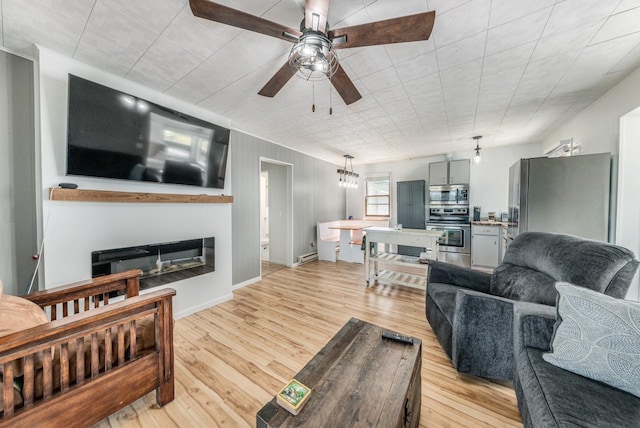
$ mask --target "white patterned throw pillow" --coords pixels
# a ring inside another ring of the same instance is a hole
[[[552,342],[552,352],[542,355],[547,362],[580,375],[602,382],[640,397],[640,303],[614,298],[589,289],[559,282],[555,285],[559,295],[557,307],[558,319]]]

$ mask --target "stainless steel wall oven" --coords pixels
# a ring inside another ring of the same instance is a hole
[[[439,239],[439,260],[465,267],[470,267],[471,255],[471,229],[468,205],[443,204],[431,202],[430,206],[429,215],[429,219],[427,223],[427,230],[441,231],[445,234]]]
[[[427,230],[437,231],[441,231],[445,234],[439,239],[439,260],[444,262],[451,263],[461,266],[470,267],[470,259],[471,247],[470,243],[471,235],[471,228],[470,224],[445,224],[427,223]]]

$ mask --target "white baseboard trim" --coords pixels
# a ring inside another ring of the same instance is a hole
[[[258,282],[262,280],[262,276],[258,276],[258,277],[253,278],[237,284],[233,285],[232,286],[232,290],[236,290],[252,284]]]
[[[230,293],[213,300],[212,300],[190,308],[186,310],[176,313],[174,313],[174,319],[179,319],[193,314],[202,310],[204,310],[217,305],[233,299],[233,295],[234,294]]]

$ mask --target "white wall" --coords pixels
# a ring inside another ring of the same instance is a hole
[[[470,207],[481,206],[481,217],[487,217],[488,212],[494,211],[498,215],[503,211],[508,211],[509,183],[509,168],[520,159],[542,156],[541,144],[521,144],[523,145],[506,146],[495,148],[482,149],[481,163],[477,165],[471,162],[470,186],[469,190],[470,196]],[[473,152],[469,152],[468,157],[473,159]]]
[[[640,159],[640,107],[621,119],[620,128],[619,171],[618,194],[617,231],[615,242],[634,251],[635,255],[640,257],[640,169],[637,164]],[[627,295],[628,299],[640,301],[640,290],[638,276],[637,274]]]
[[[640,68],[632,73],[626,78],[596,101],[569,121],[550,133],[543,141],[543,152],[558,145],[560,140],[573,138],[574,142],[582,146],[582,154],[588,154],[610,152],[614,154],[618,154],[619,128],[619,120],[621,116],[630,112],[640,105]]]
[[[211,273],[168,284],[178,292],[174,300],[175,317],[181,317],[231,298],[232,247],[231,242],[231,204],[170,204],[103,203],[48,201],[48,192],[44,190],[45,247],[44,274],[47,288],[67,283],[91,278],[91,252],[97,250],[211,236],[215,237],[216,271]],[[229,126],[225,120],[209,112],[45,49],[39,50],[40,81],[42,174],[42,185],[45,189],[61,182],[71,181],[86,189],[116,190],[164,193],[215,194],[231,194],[230,171],[228,167],[225,189],[221,191],[194,187],[65,176],[67,105],[67,74],[71,73],[126,92],[223,126]]]
[[[477,166],[471,161],[469,190],[470,206],[470,214],[473,206],[481,206],[481,215],[486,217],[489,211],[507,211],[509,167],[519,159],[541,156],[541,144],[524,144],[519,145],[482,149],[482,161]],[[347,214],[360,219],[364,216],[364,178],[376,174],[391,172],[391,198],[392,210],[391,225],[396,224],[396,185],[397,181],[424,180],[428,183],[428,173],[429,163],[445,160],[445,156],[441,155],[394,162],[372,164],[360,166],[354,169],[360,174],[360,185],[358,189],[352,190],[347,190]],[[454,154],[451,159],[472,159],[475,152],[471,151]]]
[[[424,180],[428,183],[428,163],[445,160],[445,155],[439,156],[426,157],[407,160],[361,165],[354,167],[354,171],[360,175],[358,189],[346,189],[347,208],[346,217],[352,216],[355,219],[363,218],[365,214],[364,206],[365,190],[365,180],[367,176],[390,173],[390,198],[391,208],[390,225],[393,226],[397,223],[397,198],[396,194],[397,182],[416,180]],[[335,187],[338,188],[337,177]]]
[[[544,150],[554,147],[562,139],[573,138],[575,142],[581,145],[583,154],[610,152],[613,154],[612,177],[612,224],[610,236],[616,236],[615,240],[617,244],[624,245],[624,235],[626,231],[623,225],[615,225],[615,219],[630,217],[640,222],[633,210],[634,203],[626,206],[622,196],[616,195],[620,181],[631,182],[637,182],[638,161],[637,152],[624,153],[620,148],[620,118],[640,106],[640,68],[632,73],[579,114],[569,121],[550,133],[543,141]],[[630,290],[627,299],[640,300],[638,288],[638,274],[636,274],[634,286]],[[634,251],[636,257],[640,257],[640,248],[629,248]],[[639,194],[635,193],[632,198],[640,198]],[[618,159],[624,155],[626,159]],[[630,167],[624,168],[625,163]],[[624,196],[627,201],[629,196]],[[618,165],[622,166],[619,171]]]

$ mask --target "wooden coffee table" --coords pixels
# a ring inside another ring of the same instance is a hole
[[[352,318],[294,378],[312,389],[310,397],[298,415],[294,416],[278,405],[275,398],[264,406],[257,414],[257,427],[333,426],[340,427],[418,427],[421,404],[421,341],[415,337],[413,345],[382,339],[383,328],[357,319]]]

